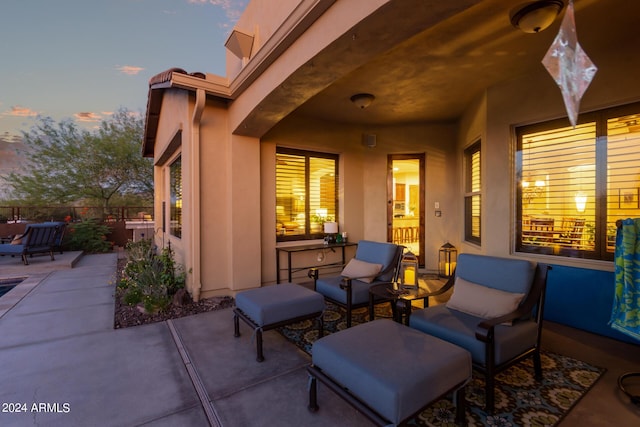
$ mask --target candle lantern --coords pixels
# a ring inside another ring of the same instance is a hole
[[[457,249],[448,242],[442,246],[439,250],[439,276],[446,278],[451,277],[454,273],[457,261]]]
[[[413,253],[409,251],[403,255],[400,264],[399,280],[404,288],[413,289],[418,289],[418,259]]]

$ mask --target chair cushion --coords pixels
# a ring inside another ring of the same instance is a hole
[[[14,255],[18,255],[23,253],[25,246],[21,244],[12,244],[8,243],[10,244],[0,244],[0,254]]]
[[[430,402],[471,377],[471,357],[466,350],[439,339],[422,333],[387,319],[380,319],[343,330],[320,339],[312,345],[312,362],[327,375],[343,386],[377,412],[395,425],[413,414]]]
[[[375,277],[380,271],[382,267],[382,264],[376,263],[371,263],[354,258],[352,258],[342,271],[341,275],[348,278],[357,279],[366,283],[371,283]]]
[[[471,353],[474,362],[485,365],[486,356],[485,351],[485,343],[477,339],[475,335],[477,325],[484,319],[449,308],[444,304],[412,312],[410,319],[410,327],[452,343],[464,348]],[[535,345],[537,338],[537,325],[533,320],[517,321],[511,326],[499,325],[495,327],[495,363],[499,364],[505,362]]]
[[[509,292],[524,293],[528,293],[533,282],[533,278],[535,273],[535,264],[526,260],[511,258],[505,258],[471,254],[459,254],[455,275],[477,284]]]
[[[462,312],[483,318],[493,318],[501,316],[514,311],[518,306],[525,295],[524,293],[507,292],[474,283],[466,280],[460,277],[456,277],[452,296],[446,304],[448,308],[458,310]]]
[[[358,242],[358,246],[356,250],[355,258],[359,260],[371,263],[377,263],[382,264],[381,270],[382,274],[375,278],[376,281],[389,281],[393,278],[394,272],[390,267],[397,261],[396,256],[398,249],[398,245],[391,243],[362,240]]]
[[[322,312],[325,306],[323,296],[313,291],[293,283],[287,283],[278,285],[263,287],[240,292],[236,296],[236,306],[249,317],[259,326],[264,326],[317,312]]]
[[[342,304],[346,304],[346,291],[340,288],[343,277],[341,276],[335,276],[319,279],[316,283],[316,291],[321,294],[329,298]],[[354,305],[367,303],[369,300],[369,289],[373,284],[363,282],[359,280],[352,280],[352,303]]]

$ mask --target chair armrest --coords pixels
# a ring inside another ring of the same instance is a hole
[[[346,289],[350,289],[352,285],[352,278],[344,277],[343,276],[340,286],[340,288],[344,290]]]
[[[519,307],[518,309],[499,317],[488,319],[486,319],[477,325],[475,334],[477,339],[486,343],[492,342],[494,338],[494,330],[495,326],[508,322],[512,322],[528,315],[532,312],[525,307]]]
[[[440,295],[446,292],[454,286],[455,282],[455,271],[454,273],[443,286],[436,290],[432,292],[429,292],[426,296],[430,297]]]

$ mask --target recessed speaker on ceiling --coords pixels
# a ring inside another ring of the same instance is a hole
[[[375,148],[377,144],[377,138],[375,134],[363,134],[362,137],[362,144],[367,147],[370,148]]]

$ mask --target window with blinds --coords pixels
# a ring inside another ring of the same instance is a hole
[[[338,155],[314,152],[278,147],[276,151],[276,232],[278,241],[297,240],[321,238],[324,236],[323,229],[324,222],[337,221],[338,203]]]
[[[481,143],[478,141],[464,151],[465,169],[465,240],[479,244],[481,243]]]
[[[640,126],[635,128],[636,119],[640,125],[640,115],[634,114],[617,115],[626,110],[640,112],[640,105],[635,105],[585,114],[577,126],[558,126],[558,121],[516,129],[518,146],[516,158],[517,190],[516,250],[523,252],[541,253],[562,256],[611,260],[613,256],[613,249],[615,238],[615,221],[620,218],[640,216],[640,154],[632,148],[640,142]]]
[[[176,160],[170,165],[170,234],[179,238],[181,238],[182,224],[182,186],[181,163],[181,156],[178,156]]]

